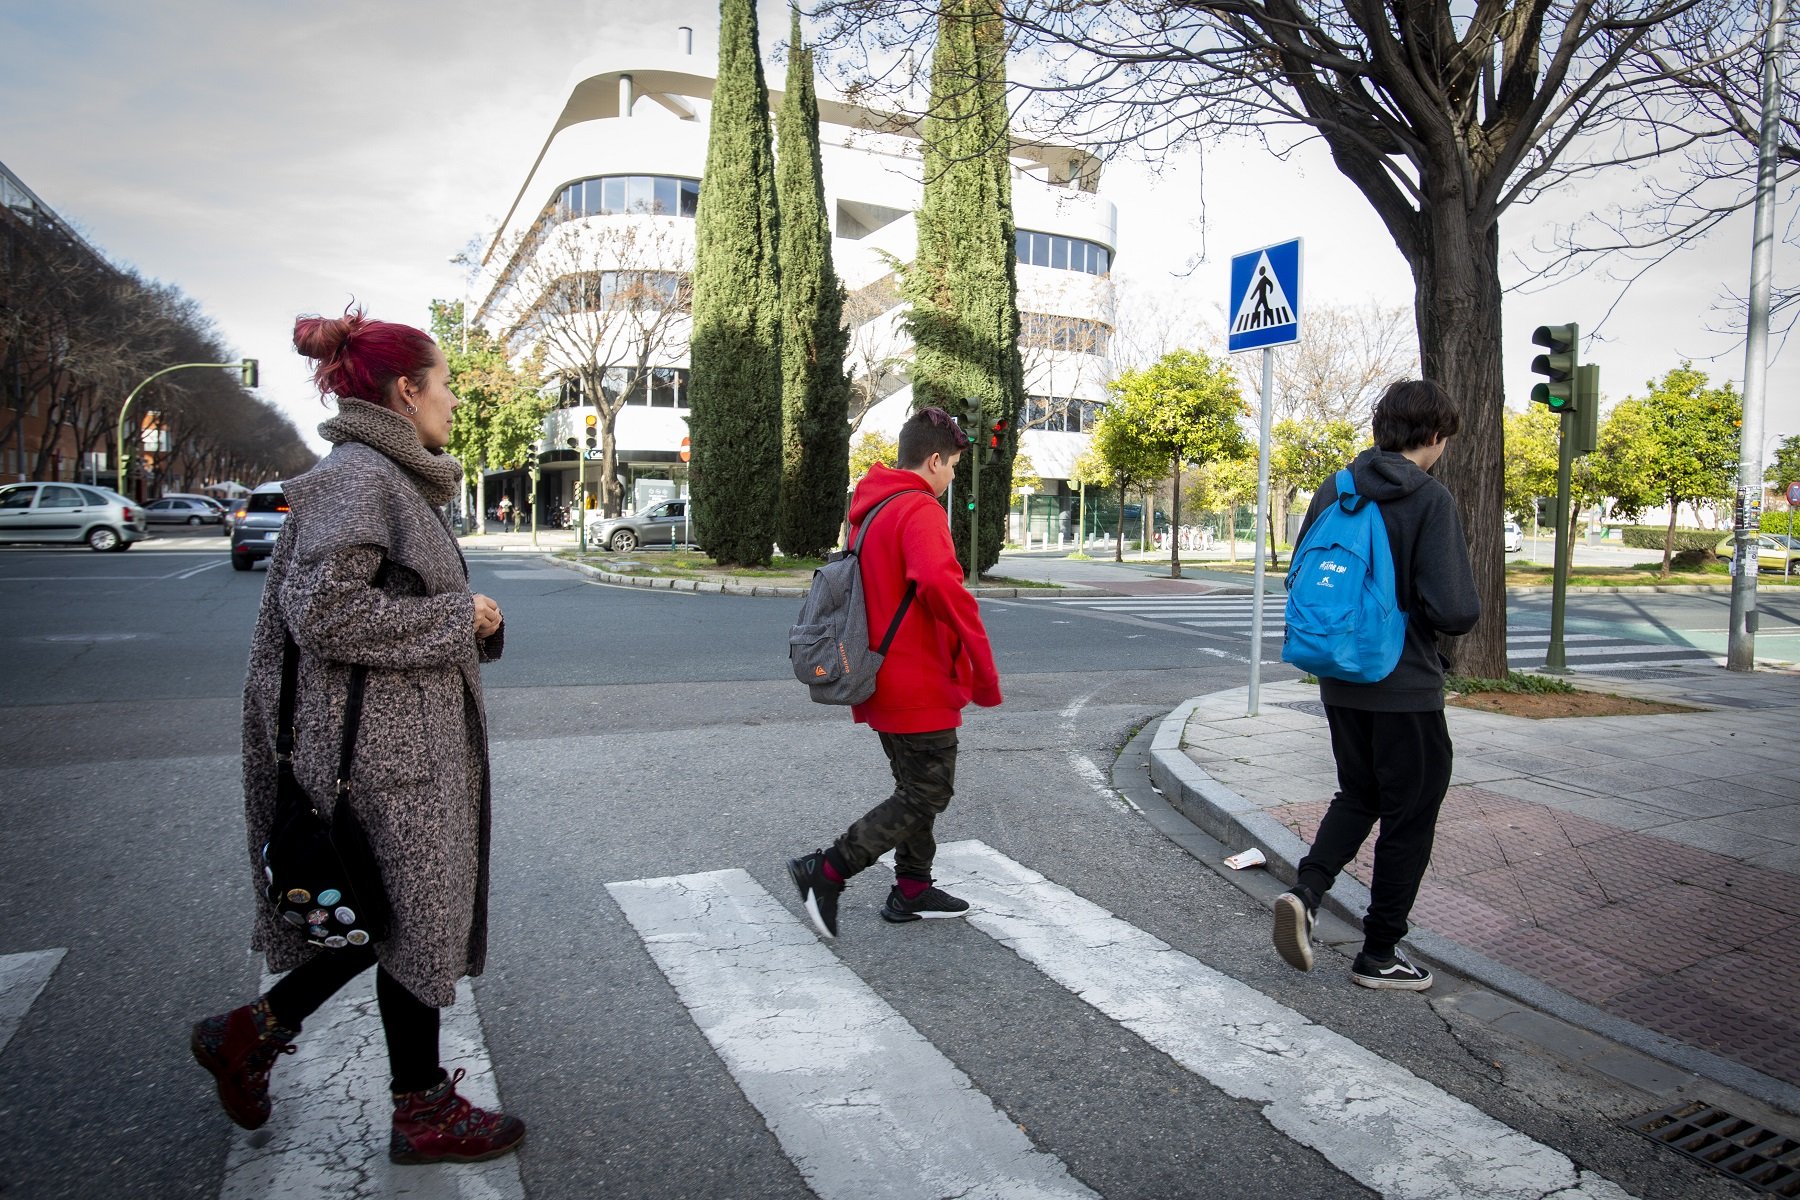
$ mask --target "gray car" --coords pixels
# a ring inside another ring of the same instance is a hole
[[[207,523],[219,523],[222,519],[222,508],[196,498],[176,497],[164,497],[148,504],[145,511],[148,522],[152,524],[183,524],[196,527]]]
[[[272,553],[289,510],[280,482],[260,485],[250,494],[244,514],[232,527],[230,544],[232,565],[235,570],[249,571],[257,560],[266,558]]]
[[[621,517],[589,521],[588,542],[618,552],[629,552],[641,546],[670,546],[689,543],[694,536],[685,499],[670,499],[651,504],[643,512]]]
[[[145,507],[108,489],[71,483],[29,482],[0,487],[0,542],[85,543],[95,551],[123,551],[146,535]]]

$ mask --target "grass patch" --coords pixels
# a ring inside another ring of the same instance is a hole
[[[1548,676],[1510,671],[1504,679],[1454,675],[1447,675],[1445,681],[1446,691],[1465,695],[1479,693],[1532,694],[1572,694],[1576,689],[1566,681]]]
[[[1693,584],[1725,585],[1730,583],[1729,567],[1722,561],[1696,570],[1672,571],[1667,578],[1661,576],[1660,560],[1626,566],[1589,566],[1571,567],[1569,587],[1647,587],[1660,585]],[[1514,561],[1508,564],[1506,580],[1508,586],[1552,586],[1554,569],[1548,565],[1538,565]],[[1757,586],[1793,586],[1778,575],[1764,573]]]
[[[1061,590],[1062,585],[1054,582],[1006,577],[997,577],[983,576],[980,581],[980,586],[1008,587],[1020,589]]]

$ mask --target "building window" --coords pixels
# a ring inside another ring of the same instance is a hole
[[[1103,402],[1027,394],[1021,428],[1046,432],[1091,433],[1104,406]]]
[[[690,280],[686,273],[663,271],[602,271],[578,273],[563,277],[559,282],[559,294],[549,306],[552,311],[565,313],[616,310],[688,311],[691,298]]]
[[[605,369],[604,385],[608,399],[615,402],[623,393],[625,405],[631,406],[684,409],[688,407],[687,391],[689,371],[685,368],[653,367],[644,375],[632,380],[633,370],[623,367],[615,366]],[[626,388],[628,380],[632,385],[627,393]]]
[[[1034,231],[1020,230],[1016,232],[1015,249],[1017,261],[1022,264],[1064,270],[1070,270],[1093,274],[1107,274],[1110,269],[1110,251],[1097,243]]]
[[[1020,346],[1024,347],[1085,354],[1104,355],[1109,347],[1111,327],[1100,321],[1052,314],[1021,312]]]
[[[561,221],[600,215],[653,214],[693,218],[698,210],[699,180],[681,177],[639,175],[591,177],[570,183],[562,189],[554,206],[554,220]]]

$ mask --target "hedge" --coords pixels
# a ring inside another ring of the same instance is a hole
[[[1668,531],[1666,526],[1631,525],[1622,527],[1623,544],[1630,548],[1663,550],[1667,542]],[[1686,549],[1714,549],[1720,540],[1729,535],[1729,530],[1698,530],[1677,527],[1674,532],[1673,550],[1677,552]]]

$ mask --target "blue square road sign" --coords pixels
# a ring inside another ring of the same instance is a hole
[[[1301,239],[1294,239],[1232,257],[1229,302],[1228,353],[1293,343],[1300,339],[1300,289]]]

